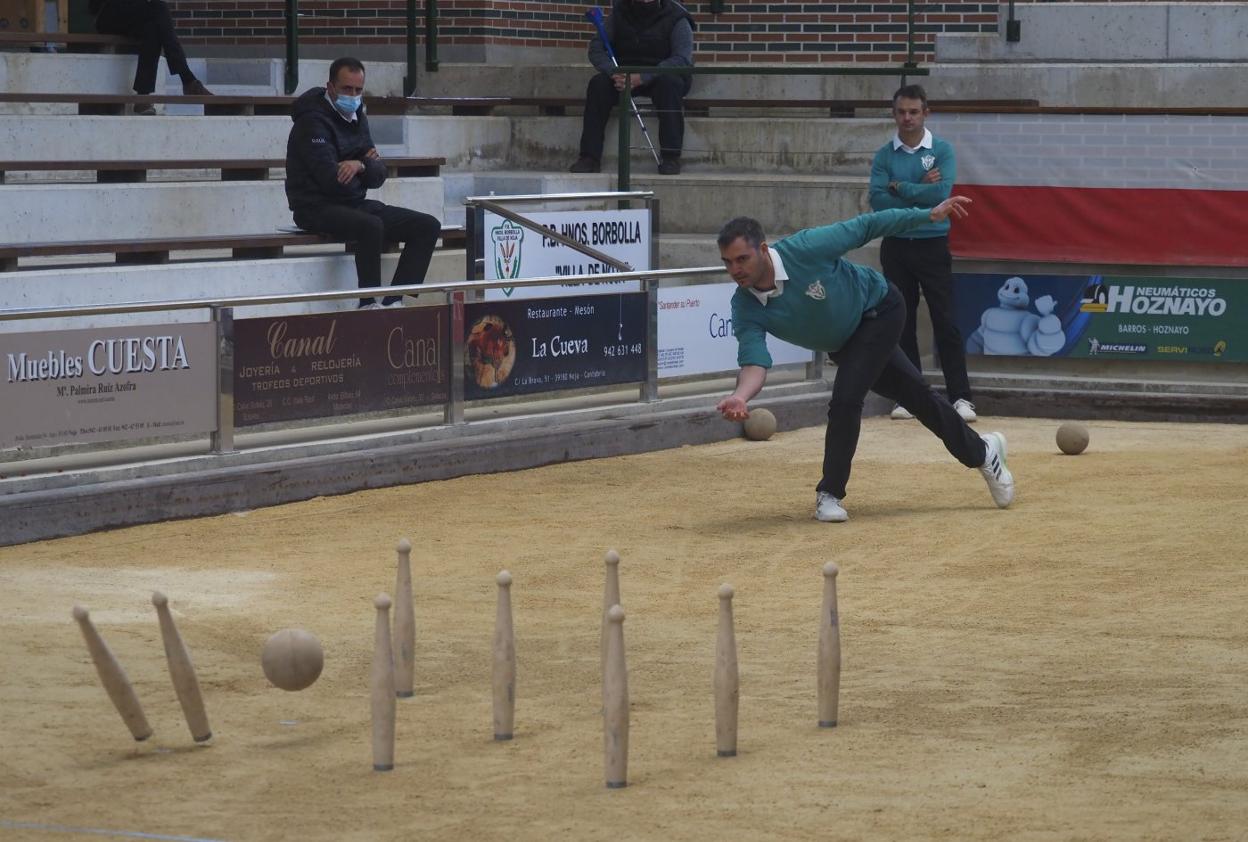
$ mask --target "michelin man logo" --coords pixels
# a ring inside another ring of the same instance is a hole
[[[981,314],[980,325],[966,341],[967,353],[992,355],[1037,356],[1049,356],[1062,350],[1067,340],[1059,317],[1053,313],[1057,301],[1046,294],[1035,301],[1036,314],[1028,312],[1030,300],[1026,283],[1020,276],[1007,279],[997,294],[999,306],[989,308]]]

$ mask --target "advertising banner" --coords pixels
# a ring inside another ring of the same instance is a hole
[[[490,280],[562,276],[611,274],[617,270],[564,245],[494,214],[485,212],[483,230],[484,278]],[[629,264],[636,270],[651,269],[651,224],[649,210],[620,210],[538,212],[525,215],[552,230]],[[528,299],[594,292],[634,292],[642,289],[638,281],[623,281],[613,284],[597,284],[587,288],[576,284],[488,289],[486,300]]]
[[[470,400],[641,381],[645,375],[646,293],[632,293],[469,304],[465,309],[465,397]]]
[[[5,377],[0,383],[0,447],[43,447],[61,444],[133,440],[163,436],[200,434],[215,431],[217,369],[215,325],[206,322],[117,328],[0,334],[0,359],[4,360]]]
[[[685,286],[660,287],[658,291],[658,370],[660,377],[674,377],[737,370],[737,343],[732,331],[730,299],[736,288],[731,282]],[[775,365],[810,362],[814,356],[810,351],[768,335],[766,343]]]
[[[272,422],[316,418],[446,402],[449,394],[449,310],[443,307],[402,308],[240,320],[235,323],[235,424],[239,427]]]
[[[1117,358],[1211,362],[1240,362],[1248,360],[1248,342],[1238,338],[1248,335],[1248,285],[1243,280],[1112,276],[1015,275],[955,273],[955,297],[958,321],[969,354]]]

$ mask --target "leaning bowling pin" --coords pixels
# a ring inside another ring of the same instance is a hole
[[[608,633],[609,626],[606,615],[611,606],[621,604],[619,580],[619,570],[620,556],[616,550],[611,549],[606,552],[604,559],[605,568],[604,595],[600,648],[600,657],[603,668],[605,671]]]
[[[628,743],[629,737],[629,703],[623,629],[624,609],[618,604],[611,607],[607,613],[608,630],[607,649],[603,686],[604,744],[605,779],[607,788],[622,788],[627,786]]]
[[[496,580],[498,587],[496,621],[493,643],[493,733],[495,741],[504,741],[513,739],[515,704],[516,661],[510,590],[512,575],[505,570],[497,575]]]
[[[373,764],[374,771],[389,771],[394,767],[396,705],[394,660],[392,652],[389,617],[389,612],[392,602],[390,597],[383,593],[375,597],[374,604],[376,610],[375,633],[375,647],[371,677],[371,700]]]
[[[411,544],[407,539],[401,539],[396,546],[397,566],[395,593],[393,642],[395,649],[395,675],[396,693],[398,697],[405,698],[414,696],[414,655],[415,633],[414,610],[410,560]]]
[[[733,757],[737,752],[739,689],[738,661],[734,630],[732,602],[734,590],[730,584],[722,584],[719,589],[719,615],[714,676],[715,724],[717,755],[721,757]]]
[[[73,617],[78,623],[102,684],[112,702],[136,741],[146,740],[153,732],[143,712],[136,694],[125,672],[89,618],[89,611],[81,605],[75,605],[72,610]]]
[[[836,579],[839,569],[835,563],[829,562],[823,566],[824,583],[818,646],[818,725],[823,729],[837,726],[841,661],[838,607],[837,602]]]
[[[190,654],[177,628],[168,606],[167,596],[160,592],[154,592],[151,600],[157,611],[163,643],[172,682],[192,736],[196,742],[205,742],[212,737],[200,687]]]

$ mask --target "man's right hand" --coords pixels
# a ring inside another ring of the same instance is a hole
[[[968,216],[969,212],[967,208],[973,201],[968,197],[960,196],[951,196],[930,210],[929,218],[933,222],[941,222],[948,218],[962,218]]]
[[[337,176],[337,180],[340,184],[345,185],[349,183],[355,176],[364,171],[365,167],[361,161],[355,160],[345,160],[338,163]]]
[[[638,87],[640,84],[640,76],[635,81],[631,78],[631,74],[622,74],[619,73],[611,75],[616,91],[623,91],[626,85],[630,85],[630,89]]]
[[[735,421],[742,421],[749,417],[747,402],[734,394],[725,398],[718,403],[716,408],[726,420]]]

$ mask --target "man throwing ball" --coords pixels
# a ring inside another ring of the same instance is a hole
[[[722,260],[738,287],[732,298],[733,331],[738,341],[739,373],[735,390],[716,406],[725,419],[740,421],[749,416],[748,403],[762,388],[772,361],[764,340],[767,334],[812,350],[827,353],[838,366],[828,411],[822,478],[817,486],[815,519],[826,522],[844,522],[849,516],[842,505],[861,428],[861,413],[868,390],[902,405],[941,440],[951,455],[967,467],[980,468],[996,506],[1007,508],[1014,498],[1014,481],[1006,465],[1006,439],[1001,433],[975,434],[950,403],[927,386],[921,375],[897,345],[906,320],[906,307],[899,290],[875,270],[843,260],[842,255],[877,238],[896,235],[929,223],[968,215],[969,197],[952,196],[931,209],[896,209],[861,215],[840,223],[800,231],[769,246],[758,221],[741,216],[726,223],[717,238]]]

